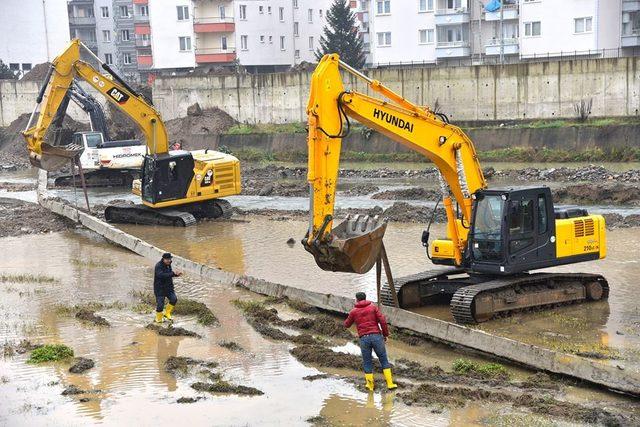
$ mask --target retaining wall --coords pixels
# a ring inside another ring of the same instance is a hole
[[[638,115],[640,111],[640,57],[606,59],[592,59],[538,63],[527,63],[499,66],[441,67],[435,68],[385,68],[369,70],[368,74],[408,99],[421,105],[435,105],[436,101],[453,121],[468,120],[506,120],[575,117],[574,105],[581,100],[593,99],[592,115],[600,117]],[[241,122],[254,123],[281,123],[306,121],[305,112],[309,89],[311,71],[255,75],[249,74],[221,76],[165,77],[156,79],[153,86],[154,103],[166,119],[185,116],[187,107],[198,101],[202,107],[219,107]],[[350,75],[343,75],[346,88],[373,95],[363,82]]]
[[[404,310],[390,307],[382,307],[388,322],[396,327],[405,328],[428,336],[451,345],[464,347],[502,358],[532,368],[569,376],[615,390],[640,396],[640,374],[576,356],[546,349],[452,323],[428,317]],[[346,314],[353,306],[353,300],[346,297],[320,293],[270,282],[248,276],[241,276],[195,262],[176,255],[173,259],[174,266],[184,271],[215,281],[235,286],[241,286],[260,294],[279,297],[284,296],[302,301],[323,309]],[[40,171],[38,189],[38,200],[41,205],[55,213],[66,217],[101,235],[110,241],[149,259],[157,260],[165,250],[156,247],[109,224],[58,200],[47,198],[46,185],[46,171]]]

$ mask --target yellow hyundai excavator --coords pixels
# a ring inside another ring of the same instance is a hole
[[[488,189],[472,142],[460,128],[450,124],[446,116],[414,104],[341,61],[336,53],[323,56],[312,76],[308,107],[308,180],[311,192],[309,228],[302,244],[313,255],[318,266],[327,271],[367,273],[381,256],[382,241],[387,225],[383,218],[359,215],[351,216],[334,228],[334,209],[342,137],[348,134],[351,118],[421,154],[436,165],[447,220],[446,237],[429,243],[429,230],[423,232],[422,243],[433,263],[445,266],[397,280],[394,287],[401,308],[420,306],[445,297],[449,298],[452,315],[458,323],[473,323],[485,321],[499,314],[536,307],[607,298],[609,289],[606,279],[598,274],[530,272],[542,268],[600,259],[606,256],[605,221],[601,215],[590,215],[581,208],[555,209],[549,187]],[[371,92],[382,95],[385,99],[378,99],[361,93],[345,90],[340,70],[364,81]],[[381,304],[392,305],[395,299],[387,283],[381,293]]]
[[[241,193],[239,160],[230,155],[208,149],[189,152],[180,150],[170,152],[167,132],[159,113],[139,94],[124,81],[109,65],[105,64],[78,40],[74,39],[59,56],[54,59],[39,93],[35,107],[23,135],[26,141],[31,163],[36,167],[51,171],[59,169],[81,154],[83,147],[74,144],[56,145],[48,143],[45,139],[49,127],[63,118],[68,100],[68,92],[75,79],[85,81],[128,116],[140,129],[144,136],[147,149],[141,173],[141,180],[134,181],[133,192],[141,197],[142,205],[120,205],[108,206],[105,211],[105,218],[111,222],[184,226],[192,225],[199,217],[230,217],[232,212],[229,202],[221,198]],[[82,49],[92,56],[110,76],[105,76],[81,59]],[[39,107],[39,114],[35,126],[30,126]]]

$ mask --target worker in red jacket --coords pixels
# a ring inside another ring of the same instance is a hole
[[[381,364],[388,389],[394,389],[398,387],[393,382],[391,369],[386,352],[385,343],[389,334],[386,319],[377,306],[370,301],[366,300],[366,294],[362,292],[357,292],[356,297],[357,301],[354,308],[350,312],[344,323],[344,327],[348,328],[355,322],[360,340],[360,345],[363,361],[363,365],[365,373],[366,387],[369,391],[373,391],[374,387],[372,350],[375,352]]]

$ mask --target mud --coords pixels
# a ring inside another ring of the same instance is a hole
[[[324,379],[331,378],[331,375],[322,373],[324,374],[318,374],[310,375],[303,377],[303,380],[312,382],[318,380]]]
[[[223,110],[216,108],[202,109],[198,108],[193,108],[187,116],[166,121],[165,124],[169,138],[170,143],[181,143],[182,149],[191,150],[216,147],[208,147],[195,145],[188,136],[195,134],[219,134],[226,131],[238,122]]]
[[[68,395],[74,395],[85,394],[86,392],[87,391],[83,390],[73,384],[68,386],[61,392],[61,395],[67,396]]]
[[[389,190],[377,193],[371,196],[372,199],[381,200],[421,200],[436,201],[442,198],[441,193],[434,189],[428,189],[416,187],[394,190]]]
[[[156,324],[147,324],[146,328],[155,332],[162,336],[182,336],[191,337],[202,338],[202,336],[194,332],[181,327],[175,327],[170,324],[166,327],[161,326]]]
[[[559,390],[560,388],[558,381],[554,380],[549,374],[542,372],[538,372],[532,375],[531,375],[524,380],[520,385],[525,388],[544,389],[555,390]]]
[[[281,325],[302,330],[309,331],[325,336],[338,338],[349,339],[353,338],[352,334],[345,328],[343,324],[330,316],[322,314],[314,317],[305,317],[293,320],[281,321]]]
[[[183,316],[196,316],[197,322],[205,326],[219,326],[219,321],[212,311],[204,303],[188,298],[182,298],[180,296],[173,312],[174,315]],[[143,303],[154,309],[156,302],[155,297],[152,292],[143,291],[141,292],[135,292],[134,295]]]
[[[622,228],[635,227],[640,227],[640,215],[636,214],[633,214],[625,216],[617,213],[612,213],[608,214],[604,214],[605,222],[608,229]]]
[[[305,197],[309,195],[309,185],[305,182],[271,182],[266,184],[262,181],[250,179],[245,179],[242,183],[242,194],[245,195],[271,196],[292,197]]]
[[[640,205],[640,187],[636,185],[626,184],[617,182],[613,183],[598,183],[571,185],[553,189],[553,198],[555,203],[572,203],[585,205],[594,204],[623,205],[632,205],[636,206]]]
[[[164,369],[165,371],[174,375],[179,374],[183,375],[187,374],[192,367],[199,366],[204,366],[210,368],[214,368],[219,365],[215,362],[206,362],[202,360],[196,359],[189,357],[175,356],[171,356],[164,362]]]
[[[18,183],[4,182],[0,182],[0,190],[4,190],[8,192],[20,192],[31,191],[36,189],[36,183]]]
[[[5,342],[2,347],[3,351],[3,355],[6,357],[10,357],[16,354],[21,355],[36,349],[42,347],[42,344],[36,344],[26,339],[22,339],[21,341],[16,344],[12,344],[8,342]]]
[[[178,399],[177,399],[176,403],[185,404],[190,403],[194,403],[200,400],[204,399],[204,397],[199,396],[197,397],[182,397]]]
[[[75,228],[75,224],[69,220],[54,214],[39,205],[14,199],[0,198],[0,218],[4,218],[0,223],[0,238],[10,236],[17,236],[29,234],[37,234],[61,231],[69,229]]]
[[[379,191],[379,187],[375,185],[366,183],[362,184],[349,185],[347,190],[341,192],[341,195],[348,196],[363,196],[375,193]]]
[[[231,351],[240,352],[245,351],[244,348],[237,343],[233,341],[220,341],[222,342],[218,342],[218,345]]]
[[[82,357],[75,358],[73,363],[69,370],[70,373],[75,373],[77,374],[82,373],[94,367],[96,363],[91,359],[86,358]]]
[[[337,352],[323,346],[317,345],[301,345],[290,350],[291,354],[302,363],[312,364],[316,366],[331,368],[344,368],[356,371],[361,370],[362,365],[362,361],[360,357],[352,354]],[[381,368],[377,359],[374,359],[374,368],[377,372],[381,372]]]
[[[195,390],[203,392],[227,394],[250,395],[262,395],[265,393],[255,388],[241,385],[235,385],[221,380],[217,382],[213,383],[196,382],[190,386]]]
[[[110,326],[110,323],[103,317],[95,314],[95,312],[85,309],[80,309],[75,315],[76,318],[80,320],[97,326],[101,326],[106,327]]]

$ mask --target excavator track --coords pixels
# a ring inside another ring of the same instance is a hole
[[[227,200],[221,199],[215,199],[214,202],[220,210],[221,214],[218,218],[228,219],[232,217],[233,213],[233,209],[231,204]]]
[[[603,276],[596,274],[550,273],[525,273],[517,276],[507,277],[474,276],[456,277],[464,271],[452,269],[444,272],[426,272],[397,279],[395,285],[401,307],[422,306],[424,298],[442,295],[452,295],[450,302],[450,309],[455,321],[461,324],[471,324],[483,322],[499,315],[508,315],[518,311],[537,309],[554,306],[609,298],[609,284]],[[393,306],[393,294],[386,283],[381,290],[380,302],[384,305]]]
[[[87,188],[120,187],[131,187],[133,180],[139,178],[139,172],[120,171],[112,170],[111,171],[105,170],[103,171],[93,171],[85,173],[85,183]],[[54,178],[54,187],[72,187],[74,184],[74,177],[71,175],[64,175]],[[80,178],[76,173],[75,180],[75,186],[79,188],[81,187],[81,182]]]
[[[190,213],[173,209],[152,209],[142,205],[112,205],[105,208],[105,219],[111,223],[124,223],[144,225],[162,225],[169,226],[188,227],[196,224],[196,218]]]

